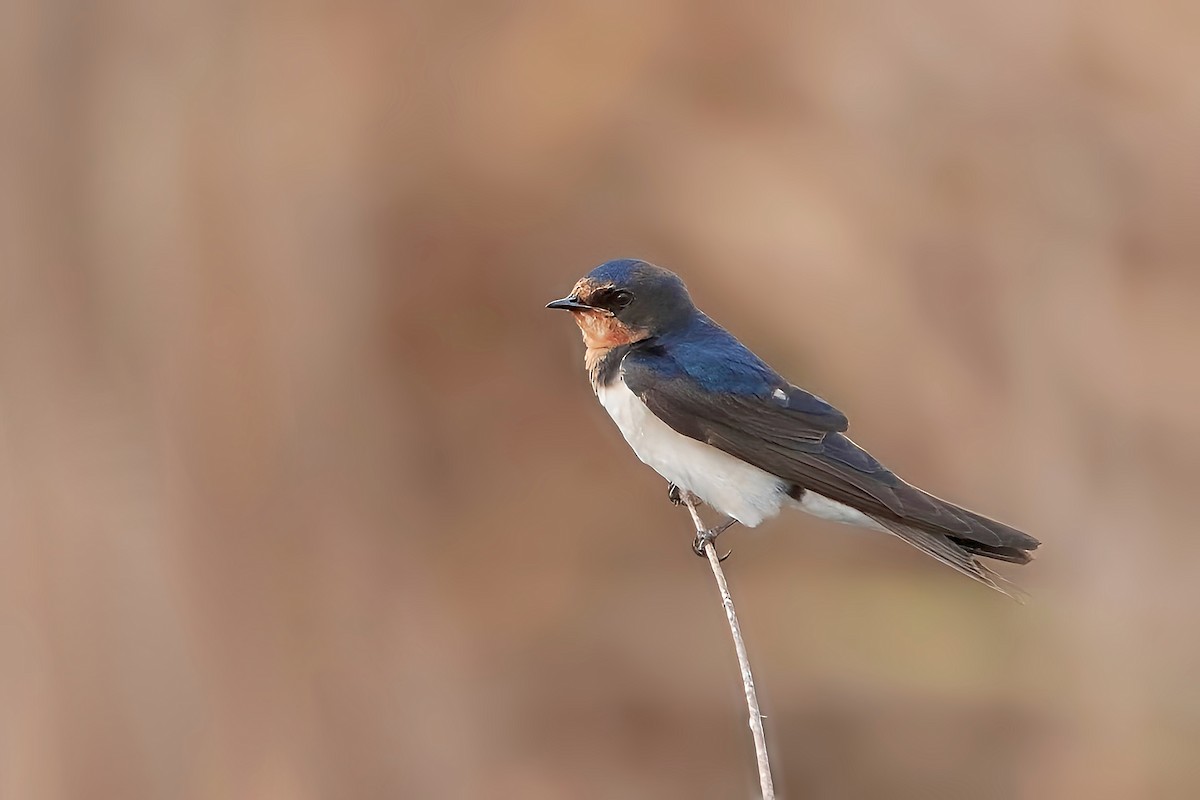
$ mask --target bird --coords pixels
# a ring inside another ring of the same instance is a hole
[[[586,346],[584,362],[594,393],[638,458],[668,481],[668,496],[675,504],[701,502],[724,516],[715,526],[698,529],[692,549],[704,556],[706,544],[736,523],[754,528],[787,508],[796,508],[820,518],[888,533],[968,577],[1020,600],[1020,591],[979,559],[1027,564],[1041,542],[1025,532],[932,495],[900,478],[847,436],[848,417],[825,400],[789,382],[695,305],[683,280],[673,272],[640,259],[607,260],[577,281],[567,296],[547,304],[546,308],[570,311]]]

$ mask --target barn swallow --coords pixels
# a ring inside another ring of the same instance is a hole
[[[571,312],[586,344],[585,365],[595,394],[639,459],[667,479],[672,500],[679,503],[681,491],[725,515],[720,523],[699,533],[692,547],[703,556],[705,544],[736,522],[752,528],[790,506],[819,517],[892,534],[946,565],[1003,593],[1002,578],[979,560],[979,556],[1024,565],[1041,542],[1022,531],[943,500],[905,482],[845,435],[848,418],[825,400],[788,382],[734,337],[695,306],[683,281],[674,273],[641,260],[624,259],[605,262],[577,282],[569,295],[546,306]]]

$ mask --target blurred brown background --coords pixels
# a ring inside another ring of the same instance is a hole
[[[45,0],[0,11],[0,798],[720,798],[752,796],[757,786],[734,656],[708,567],[690,554],[688,516],[666,503],[664,482],[638,463],[589,392],[571,320],[541,307],[606,258],[639,255],[682,272],[699,303],[785,373],[849,413],[854,437],[915,483],[1032,531],[1047,543],[1033,566],[1005,571],[1035,596],[1022,608],[891,541],[794,515],[731,536],[728,567],[765,704],[778,784],[794,798],[1179,798],[1200,796],[1200,545],[1192,503],[1200,473],[1200,55],[1196,4],[938,1],[919,3],[262,3]]]

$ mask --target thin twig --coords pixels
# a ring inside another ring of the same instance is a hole
[[[705,551],[718,586],[735,646],[749,713],[749,725],[753,736],[763,800],[774,800],[775,796],[762,719],[748,657],[732,598],[713,541],[705,543]],[[706,529],[695,507],[696,498],[687,493],[683,493],[683,498],[692,516],[698,533],[702,533]]]

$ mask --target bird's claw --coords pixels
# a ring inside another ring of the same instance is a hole
[[[712,529],[698,532],[692,543],[692,548],[695,554],[703,558],[707,558],[706,547],[708,544],[716,541],[717,537],[721,531]],[[718,563],[723,562],[730,556],[732,551],[731,550],[722,555],[718,556]]]
[[[671,503],[676,506],[684,505],[684,500],[681,491],[677,485],[669,481],[668,488],[668,498]]]

